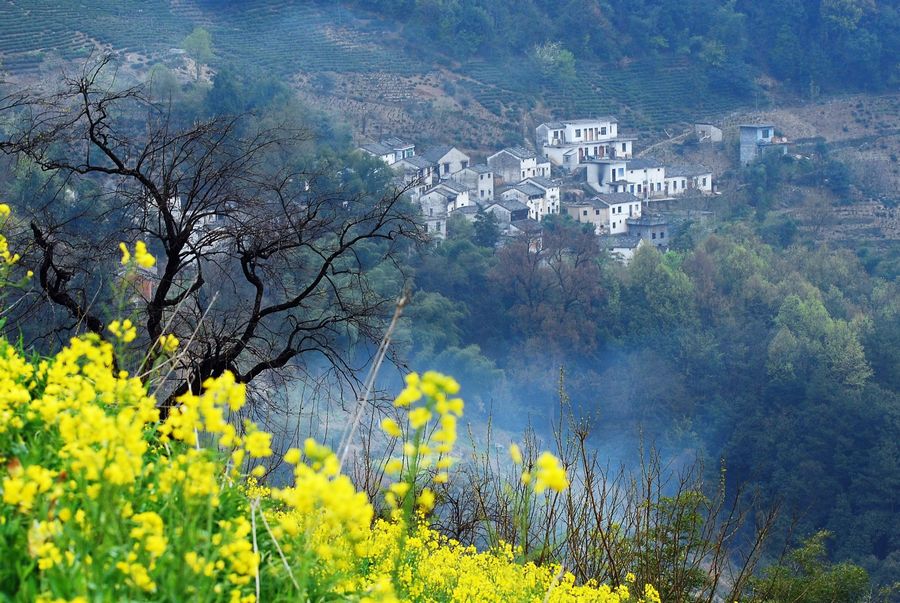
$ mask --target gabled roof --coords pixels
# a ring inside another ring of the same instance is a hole
[[[626,223],[630,226],[639,226],[643,227],[667,225],[669,220],[659,215],[649,214],[645,214],[639,217],[630,217],[626,219]]]
[[[431,148],[422,153],[422,157],[433,163],[437,162],[455,147],[448,145],[443,145]]]
[[[634,159],[626,160],[626,169],[632,170],[639,169],[647,169],[664,167],[662,163],[655,159],[649,158],[636,158]]]
[[[379,157],[383,155],[393,154],[394,150],[382,144],[378,143],[367,143],[359,146],[360,149],[371,154]]]
[[[486,209],[494,205],[497,205],[511,212],[520,211],[528,211],[529,209],[527,205],[515,199],[498,199],[486,206]]]
[[[542,232],[543,228],[538,221],[529,218],[527,219],[512,221],[510,225],[524,233],[531,234],[539,234]]]
[[[542,196],[545,194],[545,190],[527,182],[522,182],[510,188],[521,192],[529,197],[536,196]]]
[[[641,243],[641,239],[639,236],[627,233],[621,233],[623,234],[606,235],[599,237],[599,243],[601,247],[609,250],[620,249],[636,249]]]
[[[759,129],[766,128],[770,128],[774,129],[774,125],[767,123],[763,123],[759,124],[743,124],[738,127],[742,128]]]
[[[458,193],[468,192],[469,188],[464,185],[453,180],[446,180],[438,184],[433,188],[443,187],[452,191]]]
[[[414,143],[409,142],[397,137],[389,137],[380,141],[380,145],[381,144],[390,148],[394,150],[398,150],[412,148],[415,146]]]
[[[537,176],[533,177],[530,177],[524,180],[523,183],[530,183],[544,189],[554,188],[558,188],[559,184],[547,178]]]
[[[488,160],[503,153],[507,153],[520,160],[531,159],[536,158],[536,154],[521,146],[514,146],[505,148],[489,157]]]
[[[419,169],[424,169],[432,166],[434,164],[421,156],[414,155],[400,160],[399,159],[398,163],[404,163],[408,164],[413,167]]]
[[[566,126],[563,122],[557,121],[553,121],[549,122],[544,122],[537,127],[545,126],[549,129],[562,129]]]
[[[616,205],[626,203],[641,203],[640,199],[631,193],[623,192],[614,192],[610,193],[603,193],[595,195],[593,198],[606,204],[607,205]]]
[[[480,174],[487,173],[492,173],[494,170],[485,164],[474,164],[463,169],[469,169],[475,172]]]
[[[449,213],[454,214],[458,213],[465,215],[474,215],[478,213],[479,209],[476,205],[467,205],[465,206],[454,209]]]
[[[704,175],[712,173],[712,170],[702,166],[697,165],[693,166],[672,166],[666,168],[666,177],[692,177]]]

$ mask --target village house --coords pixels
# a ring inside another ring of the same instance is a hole
[[[428,161],[422,157],[413,155],[399,160],[391,166],[399,176],[402,187],[409,190],[411,196],[414,201],[420,197],[427,189],[433,185],[433,165]]]
[[[572,171],[588,158],[630,158],[632,154],[632,145],[635,139],[626,137],[619,137],[617,120],[613,117],[601,117],[593,119],[578,119],[541,123],[536,129],[536,145],[543,157],[548,159],[553,164]]]
[[[487,164],[504,183],[515,183],[535,176],[547,178],[550,176],[550,162],[539,162],[537,156],[532,152],[522,147],[517,146],[506,148],[488,157]]]
[[[723,130],[713,124],[701,122],[695,124],[695,134],[699,142],[717,143],[723,141]]]
[[[742,165],[747,165],[765,153],[774,152],[783,155],[787,153],[788,141],[783,137],[776,137],[774,125],[768,124],[739,125],[740,137],[740,161]]]
[[[644,199],[667,196],[664,188],[666,180],[665,167],[655,159],[639,158],[625,161],[619,160],[597,159],[586,159],[586,178],[589,186],[600,193],[630,193]]]
[[[540,221],[547,215],[559,212],[558,188],[555,200],[551,202],[547,195],[547,190],[532,183],[526,180],[520,183],[501,190],[500,194],[501,198],[506,200],[513,199],[525,204],[529,209],[529,218]]]
[[[544,191],[544,197],[548,212],[552,214],[560,213],[560,186],[556,181],[540,176],[527,178],[519,184],[530,184]]]
[[[423,157],[435,166],[435,173],[441,181],[449,179],[451,175],[470,166],[470,157],[455,147],[447,145],[437,147],[432,148],[422,153]]]
[[[584,224],[592,224],[595,235],[600,235],[604,233],[608,223],[608,205],[600,203],[592,198],[588,198],[580,201],[564,203],[563,207],[568,215],[577,222]]]
[[[663,217],[656,215],[645,214],[640,216],[626,219],[629,234],[637,236],[652,245],[662,250],[667,249],[669,238],[668,221]]]
[[[451,179],[467,187],[470,192],[470,197],[475,197],[478,201],[483,203],[494,199],[494,174],[492,169],[484,164],[474,164],[464,168],[452,174]]]
[[[448,200],[445,194],[441,191],[434,190],[425,193],[419,198],[418,203],[420,207],[424,221],[424,229],[426,234],[432,239],[442,239],[446,237],[446,224],[448,217]]]
[[[615,234],[627,232],[628,228],[626,219],[630,217],[639,217],[642,212],[641,200],[634,195],[629,193],[616,192],[599,194],[584,201],[590,204],[593,211],[593,216],[584,214],[584,208],[581,212],[580,219],[567,209],[575,220],[595,224],[595,234]]]
[[[444,196],[447,201],[447,213],[452,211],[472,204],[470,200],[468,188],[452,180],[439,183],[424,193],[429,194],[436,193]]]
[[[415,144],[396,137],[390,137],[379,141],[381,145],[392,150],[394,153],[394,162],[407,158],[415,156]]]
[[[664,190],[667,195],[681,195],[691,191],[708,194],[713,192],[712,177],[712,170],[703,166],[672,166],[666,168]]]
[[[642,245],[647,244],[645,240],[638,236],[631,234],[618,234],[616,235],[607,235],[599,237],[599,242],[600,248],[609,252],[613,257],[626,264],[632,260],[638,248]]]
[[[382,160],[384,162],[389,165],[393,165],[396,161],[396,157],[394,149],[380,143],[367,143],[359,146],[358,149],[364,153]]]
[[[513,199],[501,199],[489,204],[484,207],[485,212],[493,214],[497,219],[498,225],[500,225],[502,230],[506,231],[511,223],[528,219],[530,211],[529,207],[520,201]]]

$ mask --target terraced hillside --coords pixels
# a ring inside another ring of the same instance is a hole
[[[9,78],[20,80],[47,76],[102,49],[119,53],[124,70],[139,78],[156,62],[172,63],[177,54],[170,53],[196,25],[211,31],[215,53],[212,69],[227,63],[248,70],[260,70],[291,81],[308,103],[339,114],[362,138],[392,131],[426,141],[455,141],[477,151],[496,145],[496,140],[521,142],[536,122],[553,115],[616,113],[630,125],[646,131],[717,114],[740,105],[745,100],[722,94],[697,94],[697,90],[710,88],[705,76],[683,60],[655,66],[639,62],[621,65],[579,64],[575,81],[534,84],[523,60],[481,61],[458,64],[443,60],[431,49],[415,48],[404,39],[397,25],[339,3],[262,0],[251,2],[224,2],[220,0],[123,0],[111,3],[94,0],[57,1],[39,0],[0,0],[0,64]]]

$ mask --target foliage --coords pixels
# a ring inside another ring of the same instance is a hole
[[[783,562],[766,568],[762,576],[753,582],[753,596],[750,601],[769,602],[791,601],[798,603],[815,603],[823,601],[841,601],[849,603],[869,600],[869,583],[867,573],[861,568],[848,563],[828,564],[825,540],[829,535],[827,531],[820,531],[803,541],[799,547],[791,552]]]

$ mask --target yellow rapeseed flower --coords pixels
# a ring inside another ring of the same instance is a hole
[[[401,436],[402,432],[400,427],[396,421],[390,418],[384,418],[381,423],[381,427],[384,432],[391,437],[396,438]]]
[[[149,268],[155,265],[156,259],[147,250],[146,243],[142,241],[136,241],[134,254],[136,263],[140,266],[145,268]]]

